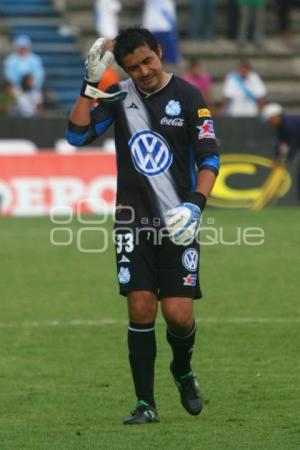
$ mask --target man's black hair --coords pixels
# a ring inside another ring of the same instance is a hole
[[[128,54],[132,53],[138,48],[146,45],[152,50],[157,53],[159,44],[157,40],[153,34],[147,29],[138,27],[131,27],[124,30],[119,33],[115,40],[114,50],[113,50],[116,62],[122,67],[123,65],[122,61],[124,56]]]

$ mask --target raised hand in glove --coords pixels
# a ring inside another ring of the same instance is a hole
[[[97,39],[89,50],[85,64],[86,68],[86,74],[82,86],[80,94],[82,96],[91,99],[97,99],[101,98],[105,101],[109,101],[122,100],[126,97],[127,93],[126,91],[121,91],[114,93],[107,93],[100,90],[97,87],[105,71],[114,61],[114,56],[112,52],[108,50],[105,51],[106,40],[102,38]]]
[[[205,195],[198,193],[193,193],[189,202],[185,202],[172,209],[168,210],[166,213],[166,227],[169,233],[170,240],[177,245],[188,245],[195,239],[199,230],[201,214],[204,208],[206,200]]]

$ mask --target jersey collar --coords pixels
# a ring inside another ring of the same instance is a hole
[[[169,78],[168,79],[162,87],[157,90],[153,92],[149,93],[143,91],[139,88],[136,85],[136,89],[143,95],[145,99],[149,98],[155,94],[156,94],[162,90],[170,83],[173,78],[173,74],[170,74]]]

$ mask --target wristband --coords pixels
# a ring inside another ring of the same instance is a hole
[[[188,200],[189,202],[193,203],[199,207],[201,211],[203,211],[205,207],[206,203],[206,199],[207,200],[204,194],[197,192],[193,192],[190,196]]]
[[[88,95],[86,95],[86,89],[89,85],[90,86],[93,88],[97,88],[99,82],[89,82],[85,79],[83,79],[83,80],[80,92],[80,96],[90,99],[94,99],[95,98]]]
[[[85,79],[84,78],[82,85],[80,93],[80,97],[81,96],[90,100],[94,100],[101,99],[106,102],[108,102],[123,101],[126,97],[128,93],[127,91],[123,90],[122,90],[115,92],[110,93],[99,90],[97,86],[99,82],[90,82]]]

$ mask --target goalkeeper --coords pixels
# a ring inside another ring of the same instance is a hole
[[[128,336],[129,358],[137,400],[136,407],[123,423],[128,424],[138,424],[159,422],[154,395],[154,366],[156,354],[155,323],[159,299],[162,313],[167,325],[166,338],[171,347],[173,357],[169,368],[179,392],[182,405],[190,415],[199,415],[203,406],[203,398],[195,375],[190,366],[196,331],[193,309],[193,300],[202,297],[199,282],[199,245],[197,237],[201,216],[219,169],[219,157],[211,114],[198,90],[173,74],[167,73],[161,65],[162,51],[156,39],[147,29],[130,28],[121,32],[114,41],[113,53],[104,48],[104,39],[97,40],[89,52],[86,64],[86,73],[81,92],[70,113],[67,134],[70,144],[80,146],[91,142],[114,123],[118,175],[115,223],[115,241],[117,270],[120,294],[127,298],[129,319]],[[98,90],[97,86],[104,71],[113,59],[113,54],[118,64],[126,71],[129,78],[111,87],[104,93]],[[99,100],[98,106],[91,108],[95,98]]]

